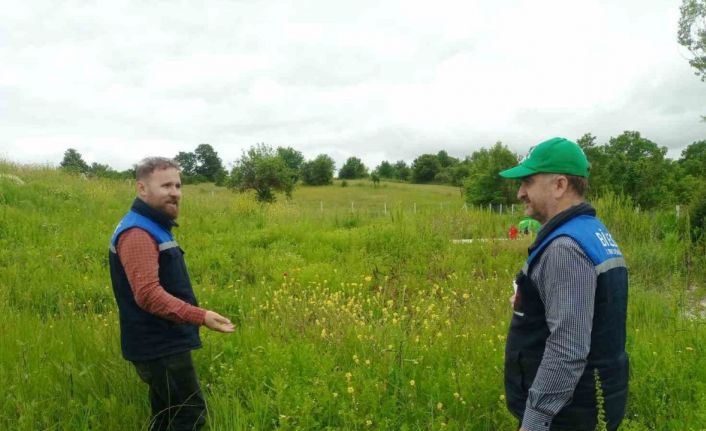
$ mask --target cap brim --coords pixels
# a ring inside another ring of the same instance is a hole
[[[516,179],[525,177],[536,174],[537,172],[533,170],[529,169],[522,165],[519,165],[514,167],[500,172],[499,175],[504,178],[511,179]]]

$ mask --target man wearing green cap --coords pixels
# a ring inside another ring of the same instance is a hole
[[[500,173],[501,177],[521,180],[517,196],[525,205],[525,214],[541,222],[542,227],[528,251],[528,257],[516,280],[517,290],[513,298],[513,315],[506,344],[505,361],[505,388],[508,408],[520,421],[522,431],[594,430],[598,421],[596,385],[600,383],[603,394],[603,409],[608,430],[616,430],[624,415],[628,389],[629,361],[625,351],[628,275],[623,256],[608,230],[595,216],[597,212],[583,200],[590,167],[584,153],[576,143],[562,138],[554,138],[536,145],[519,165]]]

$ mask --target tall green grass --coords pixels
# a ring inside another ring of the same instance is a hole
[[[415,186],[391,183],[350,182],[348,187],[299,188],[291,201],[282,197],[274,205],[260,206],[251,197],[208,185],[185,186],[177,239],[184,249],[197,295],[203,305],[232,317],[239,329],[230,336],[203,331],[204,348],[193,353],[210,409],[209,426],[217,430],[408,429],[503,430],[517,425],[504,407],[502,368],[504,341],[510,316],[508,301],[515,272],[521,267],[530,239],[477,241],[470,244],[453,244],[451,239],[505,238],[508,227],[521,216],[465,207],[458,189],[440,186]],[[149,413],[146,388],[120,354],[117,315],[107,268],[107,248],[110,234],[134,197],[133,183],[97,179],[85,180],[48,168],[21,166],[3,162],[0,172],[15,175],[26,184],[0,177],[0,381],[6,382],[7,396],[0,403],[0,429],[144,429]],[[706,332],[698,303],[704,296],[704,259],[684,236],[683,222],[670,213],[639,213],[613,195],[594,203],[625,254],[631,271],[628,348],[632,361],[631,391],[625,428],[633,430],[698,430],[706,428]]]

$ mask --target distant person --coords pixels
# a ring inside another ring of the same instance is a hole
[[[527,261],[516,279],[517,291],[513,298],[513,315],[506,343],[505,362],[505,385],[507,405],[520,422],[521,430],[534,431],[573,431],[594,430],[597,424],[597,409],[594,372],[598,373],[603,392],[605,416],[608,430],[616,430],[624,417],[628,391],[628,356],[625,350],[628,283],[628,274],[622,254],[606,227],[595,217],[596,212],[584,199],[589,171],[588,161],[578,144],[562,138],[554,138],[537,145],[518,166],[501,172],[502,177],[522,180],[516,197],[525,203],[525,212],[543,225],[529,251]]]
[[[516,226],[513,223],[510,228],[508,232],[508,236],[510,240],[516,240],[519,232]]]
[[[150,430],[200,430],[206,422],[206,406],[192,361],[191,350],[200,348],[199,326],[204,325],[213,331],[234,332],[234,325],[226,318],[212,311],[199,308],[194,294],[181,249],[170,232],[176,224],[181,196],[181,182],[177,163],[169,159],[156,157],[142,160],[136,168],[136,182],[137,196],[128,212],[119,223],[111,238],[109,257],[111,280],[119,311],[122,355],[133,363],[140,378],[149,385],[149,395],[152,413]]]
[[[524,235],[536,234],[541,227],[540,223],[536,220],[526,215],[519,223],[519,227],[521,231],[522,231]]]

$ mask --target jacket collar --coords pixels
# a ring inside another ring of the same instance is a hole
[[[164,213],[150,206],[138,197],[136,197],[132,203],[131,210],[152,220],[171,232],[172,227],[178,227],[178,224]]]
[[[557,214],[544,225],[540,230],[535,240],[528,250],[528,254],[531,254],[535,248],[539,246],[550,233],[570,220],[581,215],[587,215],[595,217],[596,211],[591,205],[585,202],[573,206]]]

